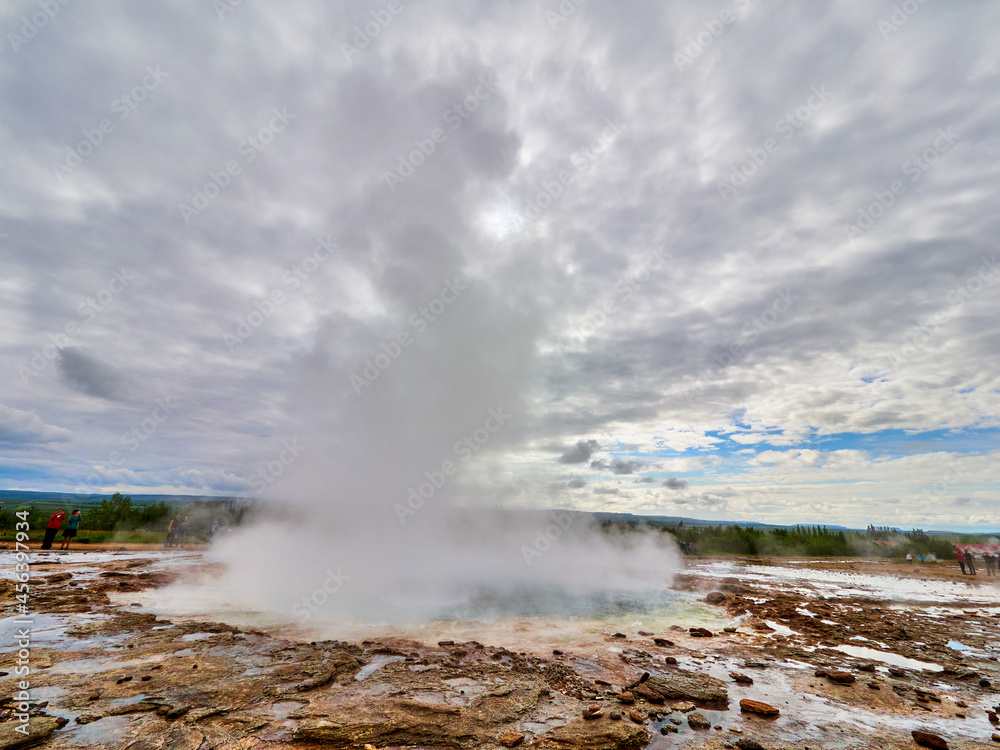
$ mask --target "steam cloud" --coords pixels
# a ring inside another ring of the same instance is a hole
[[[591,528],[580,516],[490,511],[489,475],[483,458],[515,449],[531,422],[538,349],[547,326],[535,303],[551,270],[539,260],[545,256],[531,241],[506,245],[477,231],[474,221],[483,183],[510,175],[520,141],[504,124],[505,103],[498,92],[488,113],[468,120],[409,181],[388,190],[380,183],[340,217],[342,253],[332,260],[344,274],[365,279],[366,298],[347,299],[321,323],[309,348],[290,365],[287,434],[307,447],[270,491],[289,512],[283,521],[270,520],[221,544],[230,591],[259,607],[302,615],[301,603],[322,589],[323,606],[308,616],[350,617],[392,622],[451,614],[510,597],[578,597],[610,591],[662,589],[675,565],[675,554],[663,535],[616,540]],[[473,67],[450,87],[428,86],[395,68],[376,81],[365,77],[367,106],[388,113],[405,134],[416,102],[458,102],[484,71]],[[586,461],[598,444],[584,440],[559,460],[571,463]],[[550,499],[542,494],[530,504],[545,509]]]

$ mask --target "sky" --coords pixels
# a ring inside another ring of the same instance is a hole
[[[475,508],[573,509],[750,521],[992,530],[1000,527],[1000,331],[1000,213],[1000,4],[984,2],[601,2],[333,1],[179,0],[166,5],[15,0],[0,8],[0,357],[0,489],[309,498],[309,509],[344,494],[404,516],[436,498]]]

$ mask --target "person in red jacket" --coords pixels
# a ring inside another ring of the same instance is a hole
[[[966,573],[964,556],[962,550],[956,547],[955,552],[955,557],[957,561],[961,568],[963,575],[967,574]]]
[[[59,508],[55,513],[51,514],[49,521],[47,525],[43,542],[40,549],[47,550],[52,549],[52,543],[63,521],[66,517],[65,509]]]

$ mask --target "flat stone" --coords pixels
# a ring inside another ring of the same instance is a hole
[[[707,718],[698,711],[694,711],[688,715],[687,720],[689,726],[693,729],[707,729],[711,728],[711,724]]]
[[[742,699],[740,702],[740,708],[742,712],[752,713],[764,716],[778,716],[780,713],[779,709],[767,703],[749,699]]]
[[[49,739],[53,732],[62,725],[56,717],[38,716],[29,718],[28,725],[28,731],[26,735],[16,731],[14,727],[22,725],[18,721],[13,720],[0,723],[0,750],[13,750],[17,748],[28,748],[42,743]]]
[[[911,733],[915,742],[924,747],[932,748],[935,750],[948,750],[948,745],[946,741],[938,735],[921,730],[913,730]]]
[[[715,605],[722,604],[726,599],[726,595],[720,592],[716,591],[708,594],[705,598],[705,602],[709,604]]]
[[[729,675],[735,682],[742,684],[747,684],[751,685],[755,683],[752,678],[742,673],[734,672],[730,672]]]
[[[691,700],[708,703],[728,703],[728,693],[724,682],[713,677],[684,671],[678,670],[663,674],[652,675],[645,686],[661,695],[667,700]]]
[[[829,680],[838,684],[850,684],[855,682],[856,678],[854,675],[848,672],[840,671],[830,671],[826,676]]]

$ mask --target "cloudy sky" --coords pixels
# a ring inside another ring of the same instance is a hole
[[[596,2],[337,1],[178,0],[169,6],[17,0],[0,9],[0,354],[0,489],[268,496],[347,494],[394,506],[410,489],[448,483],[450,499],[471,504],[669,514],[698,518],[938,528],[998,528],[1000,443],[1000,212],[1000,4],[985,2]]]

